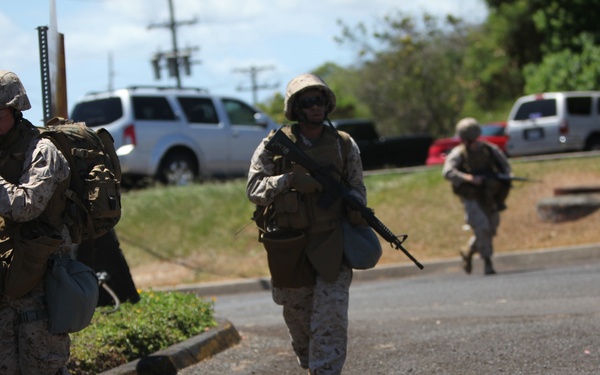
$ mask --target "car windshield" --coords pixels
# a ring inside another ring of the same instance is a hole
[[[123,116],[123,111],[120,98],[115,97],[104,99],[94,100],[85,102],[81,102],[75,105],[71,115],[72,119],[79,122],[85,122],[87,126],[92,127],[105,125],[113,122]]]

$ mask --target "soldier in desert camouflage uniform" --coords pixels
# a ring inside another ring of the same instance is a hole
[[[467,223],[473,230],[466,253],[461,252],[465,272],[470,275],[472,268],[472,258],[475,253],[479,253],[484,262],[484,275],[492,275],[496,273],[491,260],[493,253],[493,238],[496,234],[500,221],[500,211],[506,208],[505,203],[510,187],[510,182],[500,180],[489,176],[496,174],[511,175],[511,168],[503,152],[495,145],[478,139],[481,133],[480,125],[475,118],[465,118],[457,123],[456,132],[462,143],[455,147],[446,158],[442,172],[444,177],[451,182],[454,193],[459,196],[463,204]]]
[[[70,253],[73,247],[68,231],[61,218],[64,202],[62,187],[69,176],[69,168],[66,159],[49,140],[37,137],[38,131],[30,122],[23,118],[22,112],[31,107],[25,91],[18,77],[12,72],[0,70],[0,258],[2,262],[2,274],[0,278],[0,374],[15,375],[39,375],[70,374],[66,367],[70,352],[70,339],[68,334],[51,334],[48,329],[47,313],[44,300],[45,295],[43,275],[47,258],[52,253]]]
[[[283,306],[283,316],[291,337],[293,349],[302,368],[309,369],[309,374],[340,374],[346,358],[348,319],[349,289],[352,278],[352,269],[346,265],[343,256],[342,217],[347,215],[354,224],[361,221],[360,213],[347,210],[339,199],[326,209],[321,208],[317,203],[323,187],[300,166],[278,158],[264,148],[268,137],[257,148],[252,158],[247,185],[247,195],[254,204],[266,207],[274,203],[276,225],[302,231],[306,238],[305,246],[301,247],[311,271],[283,285],[275,279],[272,268],[273,298],[276,303]],[[326,117],[335,109],[336,97],[323,80],[313,74],[303,74],[291,80],[287,86],[284,110],[286,118],[297,123],[283,126],[282,130],[305,152],[320,165],[334,165],[352,189],[354,194],[366,205],[366,191],[363,181],[363,171],[358,147],[349,135],[336,131]],[[291,275],[293,269],[281,271]]]

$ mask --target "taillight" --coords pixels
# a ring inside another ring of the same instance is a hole
[[[136,145],[136,143],[135,128],[133,124],[131,124],[124,129],[123,136],[123,144],[125,145],[127,144]]]
[[[559,134],[562,135],[567,135],[568,133],[568,121],[565,119],[563,119],[560,124],[559,129]]]

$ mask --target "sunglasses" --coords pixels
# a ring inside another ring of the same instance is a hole
[[[302,109],[307,109],[311,108],[315,105],[319,107],[324,106],[328,103],[327,98],[323,96],[316,96],[314,97],[307,97],[299,100],[299,104]]]

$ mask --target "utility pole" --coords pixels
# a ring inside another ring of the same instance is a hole
[[[112,53],[109,52],[108,57],[108,91],[113,91],[113,79],[115,75],[114,69],[113,66],[113,58]]]
[[[196,17],[192,20],[176,22],[174,14],[173,0],[168,0],[169,6],[170,18],[169,22],[158,24],[152,24],[148,26],[148,29],[152,29],[158,27],[167,28],[171,30],[172,47],[171,51],[155,53],[151,60],[154,71],[155,77],[158,81],[161,77],[161,61],[166,61],[166,67],[168,70],[170,77],[175,77],[177,84],[177,88],[182,88],[181,83],[180,68],[182,65],[187,75],[191,75],[191,58],[192,52],[198,49],[197,47],[191,48],[186,48],[182,50],[178,50],[177,37],[177,27],[185,25],[191,25],[197,23]]]
[[[278,87],[279,83],[273,84],[266,84],[258,85],[257,80],[257,76],[260,72],[275,68],[272,66],[263,66],[261,67],[251,66],[247,68],[242,68],[234,69],[234,72],[244,73],[250,75],[251,83],[251,88],[245,88],[240,85],[237,89],[239,91],[245,91],[252,90],[253,98],[253,104],[256,105],[257,103],[257,94],[258,90],[263,89],[273,89]]]

